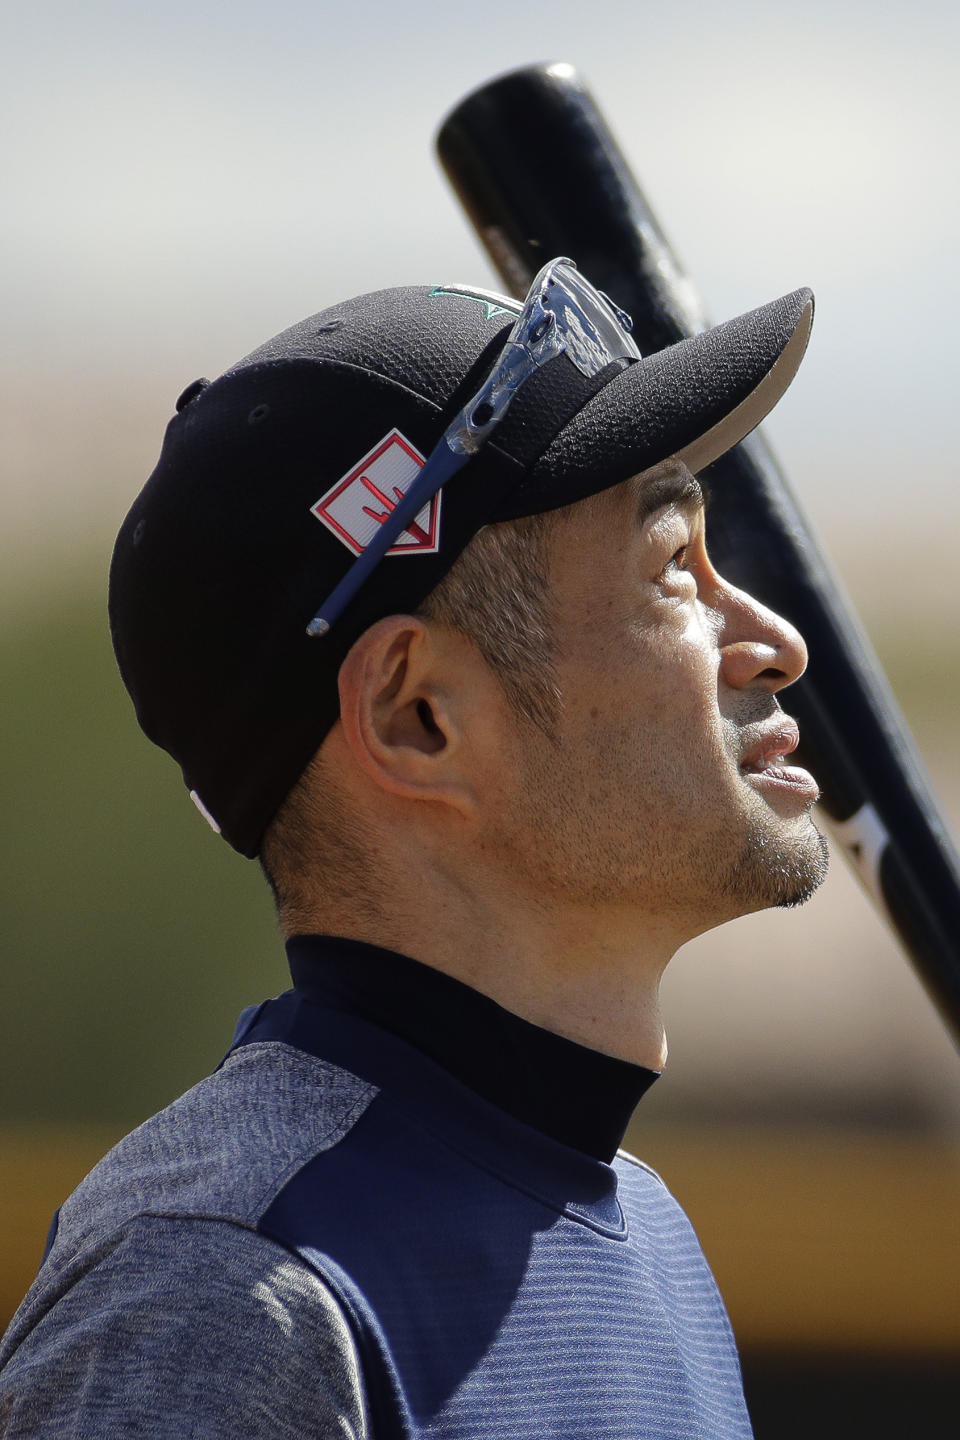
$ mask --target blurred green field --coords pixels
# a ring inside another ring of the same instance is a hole
[[[107,627],[102,577],[98,577],[53,607],[22,618],[0,644],[0,678],[4,702],[0,748],[4,818],[0,872],[4,1003],[0,1010],[0,1120],[37,1119],[129,1123],[142,1118],[209,1070],[229,1042],[232,1013],[287,984],[270,901],[254,869],[212,836],[194,811],[171,761],[142,737],[115,668]]]

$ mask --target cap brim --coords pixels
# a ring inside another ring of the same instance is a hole
[[[808,342],[814,310],[812,292],[805,288],[627,366],[581,408],[559,432],[496,517],[500,521],[567,505],[621,482],[674,456],[696,474],[749,434],[780,399],[795,376]]]

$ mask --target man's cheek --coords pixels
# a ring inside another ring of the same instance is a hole
[[[676,686],[690,696],[699,696],[715,705],[720,665],[720,653],[710,629],[706,629],[694,616],[687,625],[674,650],[674,673]]]

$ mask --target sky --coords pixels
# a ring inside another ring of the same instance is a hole
[[[544,60],[569,60],[587,80],[715,320],[721,320],[807,282],[818,292],[815,336],[797,384],[766,428],[802,498],[857,586],[872,568],[865,546],[849,543],[851,525],[885,536],[912,530],[927,531],[925,561],[948,559],[959,508],[953,427],[960,221],[955,155],[960,105],[955,75],[960,22],[955,8],[937,0],[792,4],[674,0],[669,7],[592,3],[385,6],[378,3],[166,4],[5,2],[0,111],[3,120],[0,367],[8,442],[2,522],[8,564],[117,520],[152,464],[174,396],[196,374],[214,374],[278,329],[344,295],[395,283],[464,279],[490,284],[494,279],[431,154],[440,119],[468,91],[504,70]]]

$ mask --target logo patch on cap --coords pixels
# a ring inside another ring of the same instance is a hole
[[[397,429],[393,429],[321,497],[311,508],[311,512],[357,556],[362,553],[406,492],[425,463],[425,457]],[[386,554],[437,553],[440,542],[441,492],[437,492],[426,504]]]
[[[429,293],[430,297],[442,295],[458,296],[478,302],[485,307],[485,318],[489,320],[501,314],[514,318],[521,313],[521,304],[494,292],[459,284],[453,284],[446,286],[435,286]]]

